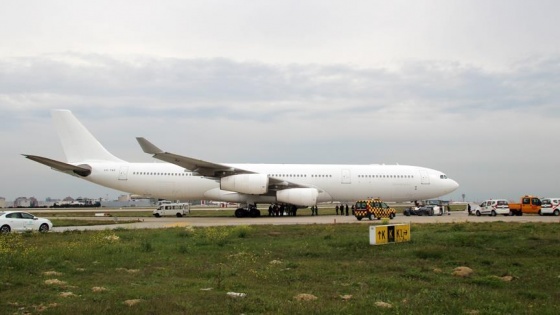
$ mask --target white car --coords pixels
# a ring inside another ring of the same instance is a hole
[[[36,217],[30,213],[18,211],[7,211],[5,212],[0,212],[0,233],[8,233],[12,231],[28,231],[35,230],[41,232],[46,232],[50,230],[53,225],[51,221],[47,219],[43,218]]]
[[[560,214],[560,198],[544,198],[542,199],[541,200],[541,211],[538,213],[541,215],[552,215],[559,216]]]
[[[492,200],[487,200],[483,202],[475,212],[477,216],[484,215],[488,215],[495,216],[499,214],[502,215],[510,215],[509,204],[507,200],[503,199],[496,199]]]

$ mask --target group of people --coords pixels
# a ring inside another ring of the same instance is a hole
[[[296,216],[298,208],[294,205],[282,204],[271,204],[268,209],[268,216]],[[336,205],[335,209],[336,211],[336,215],[343,215],[350,216],[350,210],[353,216],[354,212],[354,205],[349,208],[348,204],[344,205]],[[315,206],[310,207],[312,216],[318,216],[318,208],[315,204]]]
[[[339,208],[338,204],[335,208],[336,214],[337,215],[339,215],[339,209],[340,211],[340,215],[344,215],[349,216],[349,208],[348,204],[344,205],[341,204]],[[351,210],[352,210],[352,214],[354,214],[354,205],[352,205]]]
[[[271,204],[268,209],[268,212],[269,216],[285,216],[283,215],[290,216],[296,216],[297,212],[297,206],[293,205],[279,204]]]

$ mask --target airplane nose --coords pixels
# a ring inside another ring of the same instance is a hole
[[[451,179],[450,180],[449,188],[450,186],[450,192],[455,191],[457,188],[458,190],[459,184],[457,182]]]

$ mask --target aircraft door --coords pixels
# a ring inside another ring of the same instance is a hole
[[[121,166],[120,170],[119,171],[118,180],[127,180],[128,166]]]
[[[341,179],[341,183],[344,184],[351,184],[351,174],[349,169],[342,169]]]

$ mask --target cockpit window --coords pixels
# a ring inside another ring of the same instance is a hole
[[[448,178],[445,174],[441,174],[440,177],[440,179],[447,179]]]

